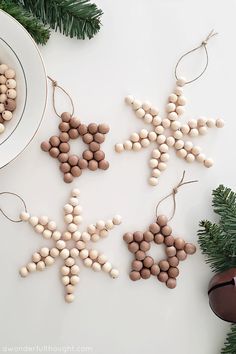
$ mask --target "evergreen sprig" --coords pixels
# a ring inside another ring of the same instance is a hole
[[[219,224],[205,220],[200,222],[200,228],[198,232],[199,240],[199,244],[203,254],[206,256],[206,261],[214,271],[221,272],[236,266],[236,193],[229,188],[220,185],[217,189],[213,190],[213,201],[212,203],[214,211],[219,217]],[[236,325],[232,324],[231,331],[226,338],[225,345],[220,354],[236,354]]]
[[[30,13],[26,10],[19,4],[18,4],[11,0],[0,0],[0,8],[12,16],[20,23],[24,26],[27,31],[28,31],[38,44],[46,44],[50,36],[50,33],[48,27],[44,26],[42,22],[35,17],[34,15]]]
[[[100,30],[101,24],[100,18],[102,14],[102,10],[97,8],[97,6],[88,0],[15,0],[21,3],[24,7],[44,23],[50,25],[51,28],[59,31],[67,36],[76,37],[79,39],[85,39],[85,37],[91,38]]]

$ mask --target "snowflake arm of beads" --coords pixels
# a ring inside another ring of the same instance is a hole
[[[221,119],[210,119],[202,118],[189,120],[186,124],[181,124],[179,120],[180,116],[185,112],[184,107],[187,102],[183,92],[183,86],[187,83],[185,79],[181,78],[177,80],[175,91],[169,96],[166,108],[166,116],[163,120],[159,115],[159,110],[151,105],[149,101],[142,102],[137,100],[132,96],[128,96],[125,100],[128,105],[130,105],[138,118],[143,120],[147,124],[151,125],[152,129],[149,133],[145,128],[138,133],[131,134],[130,139],[122,143],[116,144],[115,149],[118,152],[130,150],[138,151],[145,147],[149,147],[151,142],[156,143],[156,148],[152,151],[149,165],[152,170],[149,182],[153,186],[157,185],[159,176],[167,167],[167,163],[169,159],[169,150],[172,146],[175,149],[177,156],[183,158],[188,162],[192,162],[196,160],[201,163],[206,167],[211,167],[213,164],[213,160],[207,157],[201,152],[201,148],[193,145],[192,141],[184,141],[183,136],[195,137],[206,134],[208,129],[213,127],[222,128],[225,122]]]
[[[54,264],[57,257],[62,258],[64,262],[61,268],[61,275],[62,283],[65,288],[65,300],[71,303],[74,299],[74,292],[76,284],[80,281],[79,275],[80,269],[76,262],[77,258],[82,259],[85,266],[90,267],[95,271],[102,270],[113,278],[117,278],[119,274],[118,270],[113,267],[104,254],[100,254],[97,250],[89,249],[87,245],[89,241],[95,242],[108,235],[108,231],[121,223],[121,217],[117,215],[113,219],[106,222],[100,220],[94,225],[89,225],[86,231],[80,233],[79,228],[82,221],[81,212],[82,214],[82,208],[78,201],[79,193],[79,189],[74,189],[68,202],[64,207],[64,221],[66,225],[65,231],[61,232],[57,229],[57,224],[46,216],[37,217],[31,215],[25,211],[21,213],[20,217],[22,221],[27,221],[34,229],[37,233],[41,234],[44,239],[52,239],[55,243],[53,248],[43,247],[32,255],[31,261],[20,269],[20,276],[25,277],[34,271],[41,271]],[[69,247],[67,241],[74,241],[73,247]]]

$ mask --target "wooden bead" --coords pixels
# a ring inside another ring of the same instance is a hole
[[[149,229],[152,234],[156,234],[160,232],[160,224],[158,223],[152,223],[149,227]]]
[[[133,260],[132,262],[132,266],[131,264],[133,270],[135,271],[139,271],[138,272],[143,268],[143,264],[142,262],[137,260]]]
[[[171,267],[177,267],[179,263],[179,261],[177,257],[175,256],[171,257],[170,258],[169,256],[168,261]]]
[[[161,233],[165,236],[169,236],[171,234],[172,230],[173,229],[169,226],[167,225],[163,227],[162,226]]]
[[[129,277],[130,275],[130,279],[133,281],[136,281],[140,279],[141,277],[140,272],[135,271],[131,271]]]
[[[162,244],[164,241],[164,236],[163,235],[159,233],[160,234],[156,234],[154,237],[154,240],[156,244]]]
[[[219,128],[223,128],[225,124],[224,120],[220,119],[216,119],[216,127]]]
[[[158,183],[158,178],[154,177],[150,177],[149,180],[149,184],[152,186],[156,186]]]
[[[143,268],[140,272],[140,274],[143,279],[147,279],[150,278],[151,274],[151,271],[149,269],[145,268]]]
[[[118,270],[113,268],[110,272],[110,275],[113,279],[118,278],[119,275],[119,271]]]
[[[22,267],[19,272],[22,277],[26,277],[29,273],[26,267]]]
[[[174,245],[177,250],[183,250],[185,245],[185,241],[181,238],[176,238],[174,242]]]
[[[154,240],[154,236],[152,232],[148,231],[145,231],[143,235],[144,235],[144,240],[148,242],[150,242]]]
[[[134,97],[132,95],[128,95],[130,96],[125,97],[125,102],[130,105],[132,105],[133,101],[134,103]]]
[[[164,215],[159,215],[157,218],[157,224],[162,227],[166,225],[168,221],[167,217]]]
[[[140,244],[140,250],[145,251],[143,252],[147,252],[150,248],[150,243],[145,241],[142,241]]]
[[[137,242],[132,242],[128,244],[128,248],[130,252],[135,253],[139,250],[139,246]]]
[[[165,237],[164,241],[167,247],[168,246],[173,246],[174,244],[174,237],[172,236],[168,236],[166,237]]]
[[[213,160],[208,158],[208,160],[207,158],[204,162],[204,166],[208,168],[212,167],[214,163]]]
[[[190,243],[186,243],[184,247],[184,251],[188,254],[192,255],[193,254],[196,252],[196,246]]]
[[[142,260],[145,258],[145,252],[144,252],[140,250],[138,250],[135,254],[136,259],[141,261]]]
[[[143,265],[147,268],[151,268],[154,263],[154,261],[152,257],[148,256],[146,257],[145,257],[143,261]]]
[[[168,274],[166,272],[162,271],[158,274],[158,276],[157,277],[160,282],[166,282],[168,279]]]
[[[168,271],[168,274],[170,278],[176,278],[179,274],[179,269],[176,267],[170,267]]]
[[[151,274],[155,276],[156,276],[160,273],[160,269],[158,265],[157,264],[153,264],[151,267]]]
[[[178,252],[177,250],[177,255],[176,255],[178,259],[178,260],[182,261],[186,259],[187,255],[185,251],[183,250],[179,250]]]
[[[178,86],[182,88],[186,83],[188,81],[183,77],[181,77],[177,79],[176,84]]]
[[[167,287],[171,289],[174,289],[176,286],[176,279],[174,278],[169,278],[166,282]]]
[[[169,246],[171,247],[167,247],[166,250],[166,254],[168,257],[172,257],[176,255],[176,248],[173,246]]]
[[[168,261],[166,260],[161,260],[158,265],[159,265],[160,269],[163,271],[167,271],[168,270],[170,266]]]

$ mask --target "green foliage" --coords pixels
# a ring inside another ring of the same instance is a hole
[[[225,343],[225,347],[222,349],[221,354],[235,354],[236,352],[236,326],[234,323],[231,327],[231,331],[228,334]]]
[[[45,27],[41,21],[39,20],[33,15],[26,10],[20,5],[11,0],[0,0],[0,9],[1,9],[8,13],[12,16],[20,23],[24,26],[27,31],[28,31],[38,44],[46,44],[49,38],[50,34],[48,27]]]
[[[85,37],[92,38],[99,30],[101,25],[100,18],[103,12],[94,4],[93,4],[88,0],[16,0],[21,3],[24,7],[44,23],[50,25],[51,28],[59,31],[67,36],[76,37],[79,39],[85,39]]]
[[[206,256],[206,261],[214,271],[219,272],[229,269],[236,266],[236,193],[229,188],[220,185],[217,189],[213,190],[213,207],[214,211],[219,217],[219,222],[218,224],[207,221],[200,221],[200,228],[198,232],[199,240],[199,244],[203,254]],[[226,339],[225,345],[220,354],[236,354],[236,325],[232,325],[231,330]]]

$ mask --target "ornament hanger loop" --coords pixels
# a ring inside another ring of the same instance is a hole
[[[15,193],[9,192],[0,192],[0,196],[3,195],[12,195],[18,198],[22,203],[24,207],[24,211],[27,212],[27,209],[26,204],[22,197]],[[22,220],[20,219],[14,219],[8,216],[2,208],[0,208],[0,213],[2,213],[4,217],[5,217],[10,221],[16,223],[22,222]]]
[[[179,78],[177,71],[180,63],[184,57],[203,47],[205,51],[206,58],[206,62],[204,67],[201,73],[197,76],[191,80],[188,81],[184,84],[189,84],[195,81],[196,81],[204,74],[208,67],[209,61],[209,57],[207,47],[208,41],[213,37],[217,35],[218,33],[213,30],[212,30],[205,39],[205,40],[202,41],[200,45],[193,49],[187,52],[180,57],[175,67],[175,77],[177,81]]]
[[[176,210],[176,195],[178,192],[179,188],[185,185],[198,182],[198,180],[194,180],[186,181],[184,182],[185,175],[185,171],[184,171],[181,179],[179,183],[172,189],[171,193],[170,193],[159,201],[156,207],[156,218],[158,215],[158,209],[160,205],[162,202],[170,197],[174,198],[173,199],[173,209],[171,217],[167,220],[169,221],[172,220],[175,214]]]
[[[55,98],[55,94],[56,88],[60,89],[62,91],[66,94],[70,101],[72,108],[71,116],[72,115],[74,114],[74,104],[72,99],[68,92],[62,87],[59,85],[58,85],[57,81],[53,79],[49,76],[47,76],[50,81],[52,82],[53,92],[52,96],[53,102],[53,107],[54,111],[59,118],[61,117],[59,113],[57,112]]]

